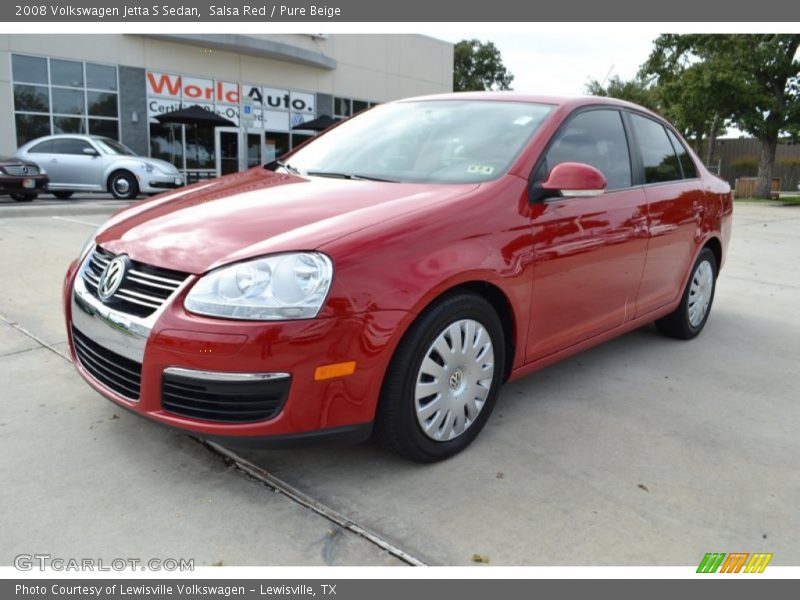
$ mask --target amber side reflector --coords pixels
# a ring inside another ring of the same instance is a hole
[[[316,368],[314,377],[316,381],[339,377],[352,375],[355,371],[356,367],[356,361],[350,361],[321,366]]]

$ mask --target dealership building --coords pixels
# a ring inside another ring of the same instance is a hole
[[[322,115],[344,118],[375,104],[411,96],[452,91],[453,44],[420,35],[299,34],[293,35],[179,34],[130,35],[126,34],[54,35],[2,34],[0,38],[0,155],[10,155],[23,143],[50,133],[91,133],[118,139],[139,154],[168,160],[186,173],[189,181],[244,169],[273,159],[314,134],[301,125]],[[155,117],[197,105],[226,119],[220,126],[158,122]]]

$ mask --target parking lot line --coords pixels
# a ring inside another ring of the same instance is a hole
[[[53,216],[50,218],[57,220],[74,223],[85,225],[93,227],[99,227],[102,223],[97,223],[66,217],[57,216]]]

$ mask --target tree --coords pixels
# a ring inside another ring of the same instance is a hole
[[[514,77],[503,64],[500,50],[491,42],[483,43],[476,39],[459,41],[454,48],[454,64],[453,87],[454,91],[510,90]]]
[[[758,197],[769,198],[777,145],[780,135],[797,133],[800,128],[800,61],[797,56],[800,39],[799,34],[733,35],[698,34],[684,35],[667,34],[657,37],[654,49],[641,72],[655,77],[661,104],[672,108],[677,114],[666,114],[692,130],[696,141],[726,120],[757,138],[761,143],[756,193]]]
[[[610,97],[628,101],[645,107],[658,112],[657,101],[654,88],[650,86],[646,80],[640,77],[625,81],[616,75],[609,79],[607,85],[604,85],[600,82],[596,80],[590,80],[586,87],[587,93],[595,96]]]

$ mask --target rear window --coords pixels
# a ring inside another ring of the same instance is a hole
[[[30,153],[50,153],[52,150],[52,140],[48,140],[37,144],[31,147],[28,151]]]
[[[667,130],[668,136],[676,152],[677,152],[679,161],[682,168],[684,179],[690,179],[697,178],[697,172],[695,164],[686,148],[674,133],[668,129]]]
[[[631,119],[641,154],[645,172],[645,183],[657,183],[682,179],[682,172],[678,158],[668,137],[666,129],[659,123],[653,120],[637,114],[631,114]]]

